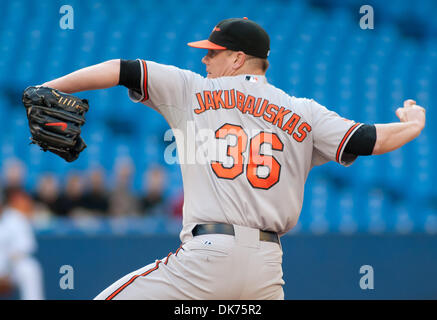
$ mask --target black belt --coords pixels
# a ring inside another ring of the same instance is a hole
[[[192,231],[193,236],[208,234],[220,234],[235,235],[234,229],[233,225],[227,224],[197,224]],[[260,230],[260,236],[259,240],[262,241],[274,242],[279,244],[279,238],[277,233],[269,231],[264,231]]]

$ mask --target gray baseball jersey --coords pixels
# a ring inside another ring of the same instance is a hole
[[[136,102],[141,102],[153,108],[163,115],[173,130],[178,148],[184,188],[183,229],[180,235],[183,242],[190,238],[192,228],[198,223],[227,223],[276,232],[281,236],[296,225],[302,206],[305,182],[311,167],[335,160],[346,167],[355,160],[355,156],[343,152],[349,139],[361,124],[343,118],[313,100],[293,97],[268,83],[263,75],[241,75],[208,79],[190,71],[139,59],[142,69],[142,92],[129,91],[130,98]]]
[[[312,167],[333,160],[349,166],[356,157],[344,154],[345,145],[360,124],[344,119],[312,100],[292,97],[267,83],[265,76],[245,75],[208,79],[192,72],[148,61],[138,60],[141,66],[141,91],[129,90],[131,100],[146,104],[162,114],[173,130],[177,145],[184,187],[183,228],[180,235],[182,245],[175,253],[124,276],[101,292],[96,299],[283,299],[282,252],[280,242],[262,241],[260,229],[284,234],[297,223],[302,205],[305,180]],[[216,233],[193,236],[192,229],[197,224],[211,224],[215,223],[233,224],[234,235]]]

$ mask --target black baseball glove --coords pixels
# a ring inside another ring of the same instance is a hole
[[[76,160],[81,152],[87,147],[84,141],[80,136],[81,132],[81,127],[85,122],[85,115],[89,108],[88,101],[59,91],[51,88],[30,86],[24,90],[22,100],[26,109],[31,135],[31,143],[37,144],[45,151],[53,152],[69,162]]]

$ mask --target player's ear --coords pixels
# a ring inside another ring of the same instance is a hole
[[[246,54],[244,52],[240,51],[237,51],[234,57],[234,69],[236,70],[240,68],[244,65],[246,58]]]

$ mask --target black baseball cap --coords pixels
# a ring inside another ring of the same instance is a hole
[[[192,47],[216,50],[223,50],[242,51],[246,54],[265,59],[268,57],[270,49],[270,39],[266,31],[261,26],[245,17],[243,18],[233,18],[222,20],[215,26],[208,39],[189,43],[187,44]]]

